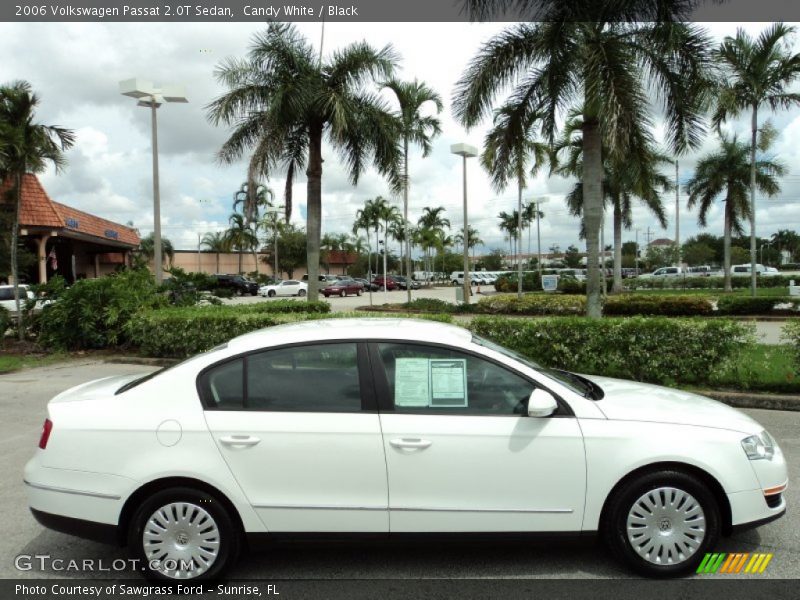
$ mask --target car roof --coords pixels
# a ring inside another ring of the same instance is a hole
[[[281,344],[346,339],[387,339],[430,342],[458,345],[470,342],[472,337],[470,332],[460,327],[443,323],[411,318],[394,319],[388,318],[334,318],[330,319],[317,319],[264,328],[232,339],[228,344],[229,349],[240,352]]]

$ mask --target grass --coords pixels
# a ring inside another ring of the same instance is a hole
[[[45,366],[66,360],[70,357],[63,353],[45,354],[16,354],[0,352],[0,374],[8,373],[26,368],[39,367]]]
[[[710,377],[710,387],[716,389],[726,389],[736,391],[757,391],[779,393],[800,393],[800,377],[793,362],[793,352],[791,346],[781,345],[752,344],[742,349],[737,356],[719,367]]]

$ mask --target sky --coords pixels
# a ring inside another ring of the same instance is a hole
[[[247,23],[0,23],[0,83],[25,78],[41,98],[38,122],[72,128],[78,137],[74,148],[67,153],[68,165],[61,173],[47,172],[40,177],[52,199],[121,223],[132,222],[144,236],[153,228],[150,113],[119,93],[118,82],[132,77],[185,86],[189,104],[164,104],[158,111],[158,124],[163,234],[179,249],[197,249],[198,235],[226,229],[234,194],[246,177],[246,162],[222,166],[214,156],[230,132],[207,122],[205,106],[226,90],[214,78],[215,67],[226,57],[244,57],[254,34],[266,26]],[[488,122],[467,132],[451,116],[453,86],[481,45],[506,26],[498,23],[326,23],[324,35],[324,54],[361,39],[379,48],[390,42],[402,58],[399,78],[422,80],[439,92],[446,106],[440,116],[443,130],[427,159],[416,148],[410,153],[410,218],[415,222],[425,206],[444,206],[455,233],[463,224],[461,158],[450,154],[450,144],[465,142],[481,148]],[[788,166],[779,197],[758,199],[757,233],[764,238],[779,229],[800,229],[800,117],[800,107],[761,117],[770,118],[780,135],[770,152]],[[323,233],[350,232],[355,213],[367,200],[380,194],[402,209],[402,197],[392,195],[386,182],[372,169],[363,175],[357,187],[351,186],[334,150],[325,147],[322,187]],[[487,175],[474,158],[468,161],[469,220],[486,244],[479,252],[508,247],[499,228],[497,213],[516,209],[515,187],[499,193],[492,189]],[[576,181],[542,174],[530,182],[523,198],[547,197],[540,231],[543,251],[554,245],[583,247],[578,238],[579,221],[568,214],[563,198]],[[633,217],[642,244],[649,227],[653,238],[675,238],[675,192],[664,196],[669,225],[665,231],[645,209],[636,206]],[[722,235],[722,204],[716,203],[705,230],[697,225],[697,215],[686,209],[686,195],[681,195],[680,228],[682,240],[701,231]],[[697,158],[715,149],[718,139],[709,132],[701,149],[680,158],[680,182],[690,178]],[[305,220],[306,182],[303,174],[295,182],[293,220],[302,226]],[[296,26],[318,49],[322,32],[320,23],[303,23]],[[735,34],[736,24],[715,23],[705,27],[716,40]],[[726,126],[745,140],[749,140],[749,119],[741,118]],[[277,174],[268,183],[280,198],[285,180]],[[663,136],[663,120],[657,108],[654,114],[656,138]],[[766,24],[744,23],[744,29],[756,36]],[[607,244],[613,239],[610,214],[604,227]],[[634,230],[623,232],[623,240],[634,240]],[[800,51],[800,38],[794,36],[794,51]]]

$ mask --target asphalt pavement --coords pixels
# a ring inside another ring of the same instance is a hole
[[[230,575],[237,579],[267,579],[287,581],[329,580],[466,579],[606,579],[629,578],[630,574],[610,558],[604,549],[593,542],[525,543],[422,544],[283,547],[272,551],[245,556]],[[117,374],[146,373],[153,367],[75,360],[0,376],[0,491],[0,514],[4,518],[0,540],[0,578],[108,578],[108,573],[80,573],[34,569],[22,571],[15,567],[15,556],[45,554],[53,558],[74,559],[102,559],[109,562],[126,556],[123,549],[102,545],[43,529],[28,512],[22,478],[23,466],[35,451],[48,399],[64,389],[95,378]],[[760,421],[777,439],[789,461],[791,485],[786,493],[789,510],[785,517],[765,526],[724,539],[717,550],[721,552],[769,552],[775,555],[762,578],[797,578],[800,573],[800,518],[796,509],[800,501],[800,413],[748,409],[744,411]]]

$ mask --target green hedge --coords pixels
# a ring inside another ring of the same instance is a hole
[[[237,336],[259,329],[286,323],[325,318],[372,317],[377,316],[367,313],[341,313],[329,314],[322,312],[299,314],[290,314],[253,310],[249,307],[213,306],[209,307],[171,308],[139,313],[129,322],[128,331],[131,340],[146,356],[182,358],[206,351]],[[414,315],[414,317],[443,322],[451,322],[450,315]]]
[[[0,342],[1,344],[6,331],[11,325],[11,319],[9,311],[5,307],[0,306]]]
[[[542,365],[581,372],[663,384],[686,383],[700,384],[707,382],[712,371],[745,344],[753,342],[753,325],[722,319],[707,320],[699,319],[651,318],[644,317],[591,319],[576,317],[525,320],[499,317],[477,317],[468,325],[472,331],[529,357]]]
[[[586,307],[586,297],[576,295],[560,295],[526,294],[519,298],[514,294],[503,294],[480,299],[476,306],[477,312],[496,314],[552,315],[581,315],[585,313]]]
[[[783,336],[785,340],[789,342],[793,350],[795,363],[797,367],[800,372],[800,319],[787,322],[783,329]]]
[[[623,280],[623,284],[626,289],[724,289],[724,277],[711,277],[687,276],[685,277],[631,278]],[[766,288],[773,288],[788,287],[790,279],[797,279],[795,276],[781,276],[757,277],[757,287]],[[745,289],[750,287],[750,276],[734,275],[731,279],[733,289]]]
[[[717,306],[719,313],[727,315],[747,315],[790,314],[800,306],[800,298],[787,296],[785,297],[759,297],[723,296],[718,299]],[[792,304],[791,308],[780,309],[776,311],[775,307],[780,304]]]
[[[609,296],[604,305],[603,311],[605,315],[627,316],[631,315],[652,316],[697,316],[713,314],[713,307],[711,302],[707,297],[698,296],[626,294],[622,295]]]

